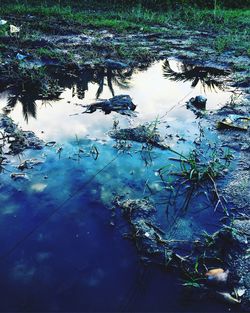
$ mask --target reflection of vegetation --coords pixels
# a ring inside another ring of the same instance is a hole
[[[99,85],[96,94],[96,98],[98,99],[104,90],[104,86],[107,85],[113,97],[115,95],[114,86],[115,85],[122,89],[127,89],[129,86],[129,81],[132,75],[133,71],[131,70],[116,70],[101,68],[98,69],[89,69],[82,72],[78,75],[73,76],[71,75],[63,75],[60,73],[53,75],[57,78],[59,86],[63,88],[67,88],[72,89],[73,95],[74,96],[76,95],[80,99],[85,99],[85,92],[88,91],[88,87],[89,83],[95,84]]]
[[[115,95],[114,86],[115,85],[122,89],[127,89],[129,86],[129,80],[132,74],[132,70],[127,71],[115,70],[102,68],[95,70],[87,70],[75,80],[71,81],[71,83],[69,87],[73,88],[73,95],[76,94],[79,99],[83,99],[85,97],[85,93],[88,89],[88,83],[94,83],[98,85],[98,88],[96,94],[96,98],[98,99],[102,93],[106,83],[113,97]]]
[[[99,85],[96,94],[96,98],[99,98],[103,91],[106,83],[113,97],[115,95],[114,86],[115,85],[122,89],[125,89],[129,87],[129,80],[132,74],[132,70],[127,71],[115,70],[101,68],[99,69],[93,69],[85,71],[79,75],[70,75],[66,74],[64,75],[60,72],[54,72],[44,76],[43,78],[35,79],[25,79],[23,82],[19,81],[16,85],[6,88],[9,94],[8,99],[8,109],[13,109],[19,101],[22,106],[23,116],[27,124],[30,117],[36,118],[37,112],[36,100],[54,100],[58,99],[62,91],[66,88],[72,89],[73,95],[77,95],[78,99],[83,99],[85,97],[85,93],[88,89],[88,84],[93,83]]]
[[[27,82],[8,88],[9,95],[8,96],[8,109],[12,109],[18,104],[16,103],[20,102],[22,106],[23,117],[28,124],[29,117],[36,118],[37,114],[37,109],[36,100],[50,100],[58,98],[60,94],[60,92],[54,90],[54,88],[49,82],[45,87],[39,82],[28,82]]]
[[[229,74],[229,73],[223,70],[211,67],[206,67],[189,64],[178,62],[177,65],[179,70],[175,70],[171,68],[170,61],[166,60],[163,65],[163,76],[168,79],[179,82],[183,82],[192,81],[191,86],[196,87],[200,83],[204,89],[204,90],[208,89],[212,90],[217,88],[223,90],[224,88],[223,77]]]
[[[36,91],[32,88],[22,88],[22,86],[18,86],[18,87],[11,89],[8,98],[8,106],[9,108],[13,108],[16,106],[17,102],[20,102],[22,106],[23,115],[26,122],[28,122],[29,116],[36,118],[36,100],[38,95]]]
[[[115,94],[113,84],[117,85],[117,86],[122,89],[126,89],[129,87],[128,78],[132,76],[132,71],[133,70],[124,72],[119,70],[115,70],[107,69],[108,70],[102,69],[102,70],[98,72],[96,76],[94,74],[94,81],[95,79],[99,86],[96,95],[97,100],[103,91],[103,88],[105,84],[105,79],[106,77],[107,84],[112,95],[113,97]]]

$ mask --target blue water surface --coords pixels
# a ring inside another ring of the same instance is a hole
[[[13,312],[64,312],[68,311],[87,312],[226,312],[230,306],[208,299],[190,298],[186,296],[177,273],[168,271],[160,266],[143,263],[132,241],[126,239],[122,236],[127,228],[127,221],[120,216],[112,217],[112,201],[115,196],[120,195],[133,199],[147,197],[156,203],[158,222],[169,237],[192,240],[203,230],[215,231],[223,212],[214,213],[212,203],[206,203],[203,196],[195,200],[188,211],[178,215],[176,206],[170,207],[167,218],[166,213],[167,195],[157,173],[158,169],[167,165],[179,170],[179,164],[169,160],[169,157],[177,157],[171,152],[154,148],[149,151],[143,151],[141,143],[133,143],[131,149],[120,152],[114,146],[116,142],[107,135],[113,126],[114,120],[119,122],[119,127],[133,127],[157,119],[161,120],[158,127],[162,135],[166,137],[172,148],[184,154],[188,153],[195,147],[194,141],[200,134],[200,121],[193,112],[187,109],[185,103],[192,95],[206,94],[211,109],[228,100],[230,96],[230,91],[205,91],[203,87],[192,87],[189,82],[174,82],[163,77],[162,72],[162,61],[154,64],[145,71],[138,71],[134,73],[127,88],[116,85],[114,89],[116,94],[129,94],[137,106],[136,113],[138,117],[127,117],[114,112],[108,115],[101,112],[90,114],[82,114],[83,108],[78,104],[88,104],[95,101],[97,85],[91,81],[83,99],[75,95],[71,88],[65,88],[59,100],[46,102],[36,100],[36,119],[30,116],[28,120],[23,117],[21,103],[18,103],[9,116],[25,130],[31,130],[46,142],[57,141],[53,147],[48,146],[41,150],[27,150],[20,155],[11,158],[5,172],[1,174],[0,191],[0,288],[1,292],[0,311]],[[15,181],[10,177],[10,173],[22,172],[16,168],[23,161],[33,157],[42,162],[25,171],[28,179]],[[105,84],[101,98],[108,98],[113,95]],[[213,143],[217,140],[207,127],[209,142]],[[1,107],[5,107],[8,95],[3,94],[1,98]],[[180,207],[183,198],[176,201]],[[174,221],[177,212],[178,222]]]

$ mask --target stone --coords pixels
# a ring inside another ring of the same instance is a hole
[[[192,104],[195,108],[203,110],[207,108],[206,107],[207,98],[203,96],[199,95],[199,96],[194,97],[196,98],[191,98],[190,100],[191,106]]]

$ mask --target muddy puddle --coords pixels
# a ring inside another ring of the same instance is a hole
[[[150,130],[156,130],[169,148],[185,156],[198,147],[202,152],[205,163],[214,153],[217,139],[203,118],[197,116],[197,112],[187,107],[186,103],[190,98],[201,95],[207,98],[206,110],[216,110],[230,100],[232,90],[222,83],[226,76],[223,71],[189,65],[171,59],[152,64],[148,69],[121,72],[104,70],[86,71],[80,78],[57,74],[54,78],[54,91],[45,97],[40,90],[31,86],[11,86],[0,95],[0,107],[5,113],[8,106],[8,115],[24,130],[32,131],[46,143],[42,150],[26,150],[16,156],[9,156],[5,169],[1,175],[0,246],[0,282],[2,297],[0,307],[2,311],[114,311],[225,312],[231,307],[207,298],[189,300],[181,286],[182,282],[174,272],[169,272],[153,264],[144,263],[132,240],[125,239],[124,234],[128,233],[128,225],[119,212],[112,210],[113,198],[122,196],[129,199],[145,198],[153,201],[157,210],[157,223],[165,233],[165,238],[185,241],[185,245],[177,252],[185,254],[186,245],[196,239],[202,231],[212,232],[218,229],[219,222],[225,213],[220,206],[214,213],[214,203],[209,195],[209,187],[194,191],[186,184],[179,185],[179,176],[171,173],[180,173],[183,168],[175,153],[135,141],[111,139],[110,130],[137,127],[142,124]],[[107,114],[98,108],[92,113],[83,113],[88,105],[99,99],[106,99],[125,94],[131,97],[136,109],[128,114],[113,112]],[[33,164],[22,170],[17,168],[23,160],[37,159]],[[26,173],[25,177],[14,180],[10,173]],[[164,169],[164,174],[158,170]]]

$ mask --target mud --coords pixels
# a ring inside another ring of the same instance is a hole
[[[26,149],[38,149],[38,150],[42,149],[44,145],[43,141],[38,138],[33,132],[29,131],[23,131],[8,117],[4,115],[0,114],[0,128],[2,137],[0,142],[1,144],[1,148],[3,155],[9,155],[7,154],[15,155],[20,153]]]
[[[168,242],[164,240],[164,232],[156,225],[156,221],[155,216],[156,210],[152,203],[146,200],[141,199],[137,199],[133,200],[130,199],[122,201],[116,201],[115,205],[119,207],[128,221],[131,227],[130,234],[134,240],[137,248],[141,255],[141,256],[154,258],[157,259],[157,255],[160,259],[162,264],[164,260],[165,250]]]
[[[222,191],[228,201],[229,201],[239,210],[245,209],[249,215],[250,187],[249,183],[250,179],[249,163],[250,151],[250,130],[248,126],[247,131],[243,131],[235,129],[223,129],[225,130],[218,129],[218,122],[231,114],[236,114],[240,116],[244,116],[249,117],[249,106],[247,103],[248,99],[247,98],[244,100],[239,100],[239,103],[234,106],[227,105],[219,111],[213,114],[211,114],[206,118],[213,124],[214,131],[218,133],[222,146],[227,147],[232,151],[236,158],[237,162],[237,170],[230,172],[230,177],[225,184]]]
[[[236,274],[237,287],[244,289],[246,291],[242,297],[242,306],[246,311],[250,311],[250,286],[249,279],[250,275],[249,270],[250,266],[249,249],[250,231],[249,233],[250,221],[249,209],[250,197],[250,168],[249,164],[250,152],[249,127],[247,131],[224,129],[226,130],[218,130],[217,125],[218,121],[226,117],[230,114],[237,114],[249,117],[249,101],[246,96],[245,100],[241,100],[233,106],[231,105],[226,106],[218,112],[207,117],[212,123],[216,132],[218,132],[222,145],[228,147],[236,157],[237,161],[237,168],[230,173],[221,190],[221,191],[225,198],[234,208],[234,217],[237,218],[233,221],[230,232],[232,240],[232,245],[228,248],[227,255],[223,258],[229,265],[231,272]]]
[[[250,220],[248,216],[246,218],[235,220],[232,225],[232,229],[234,242],[234,249],[232,249],[231,255],[228,259],[232,272],[234,272],[237,277],[238,281],[238,288],[241,288],[246,291],[242,297],[242,306],[246,311],[250,311],[250,261],[249,252],[250,230]]]
[[[162,138],[160,134],[153,124],[151,125],[142,125],[134,128],[122,129],[116,129],[109,132],[110,137],[115,139],[119,141],[122,140],[126,141],[128,140],[146,144],[162,149],[168,149],[169,147],[168,145],[164,143],[164,138]]]

